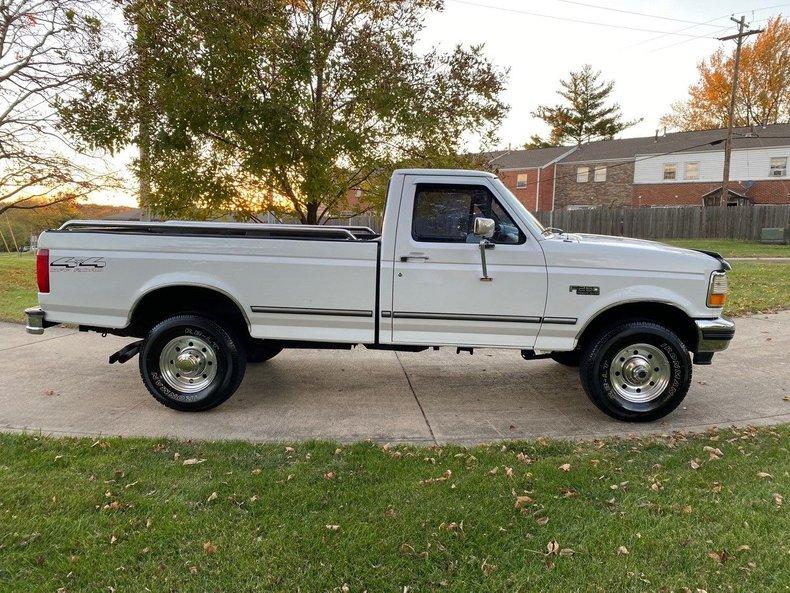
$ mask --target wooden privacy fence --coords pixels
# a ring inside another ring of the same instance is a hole
[[[759,205],[739,207],[704,207],[648,208],[623,207],[619,208],[597,208],[585,210],[555,211],[552,222],[550,212],[540,212],[536,215],[543,225],[557,227],[569,232],[600,234],[641,238],[724,238],[758,240],[762,228],[790,226],[790,204],[784,205]],[[355,225],[368,226],[377,232],[381,232],[382,220],[380,216],[362,215],[349,218],[331,219],[325,223],[331,225]]]
[[[739,207],[726,207],[628,208],[598,208],[587,210],[555,211],[551,225],[572,232],[602,234],[643,238],[724,238],[754,240],[759,239],[761,228],[790,226],[790,204],[784,205],[759,205]],[[545,225],[550,225],[551,212],[541,212],[536,216]]]

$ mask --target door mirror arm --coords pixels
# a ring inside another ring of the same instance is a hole
[[[482,273],[480,280],[489,282],[493,280],[488,274],[487,269],[486,250],[493,249],[495,248],[495,244],[486,238],[482,238],[479,243],[479,247],[481,259]]]

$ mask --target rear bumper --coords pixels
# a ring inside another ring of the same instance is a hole
[[[39,335],[44,333],[45,328],[53,326],[58,324],[46,321],[44,311],[38,307],[34,308],[29,308],[25,310],[26,320],[26,329],[27,333]]]
[[[726,349],[733,338],[735,333],[735,324],[728,319],[722,317],[714,319],[699,319],[695,320],[698,336],[696,353],[709,353],[718,352]]]

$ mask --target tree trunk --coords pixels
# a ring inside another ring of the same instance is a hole
[[[308,202],[306,205],[306,213],[304,223],[310,225],[315,225],[319,223],[318,218],[318,211],[321,203]]]

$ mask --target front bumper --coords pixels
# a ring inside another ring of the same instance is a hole
[[[39,335],[44,333],[45,328],[53,326],[58,324],[46,321],[44,311],[38,307],[33,308],[29,308],[25,310],[26,320],[26,329],[27,333]]]
[[[728,319],[722,317],[714,319],[696,319],[695,322],[698,336],[696,353],[709,353],[718,352],[726,349],[733,338],[735,333],[735,324]]]

